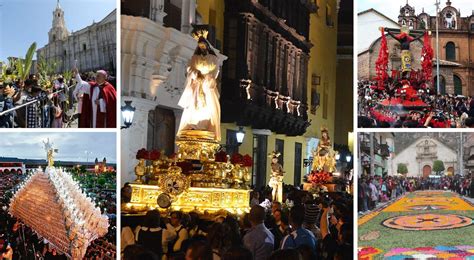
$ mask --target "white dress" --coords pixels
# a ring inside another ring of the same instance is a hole
[[[90,96],[90,86],[88,82],[82,80],[78,72],[76,75],[76,86],[73,92],[73,95],[78,102],[77,109],[77,113],[79,113],[79,115],[82,111],[83,100],[82,99],[84,94],[86,94]]]
[[[187,70],[188,72],[184,91],[178,103],[183,109],[183,113],[181,119],[178,134],[183,130],[201,130],[215,133],[215,140],[219,142],[221,138],[220,129],[220,114],[219,93],[217,87],[217,83],[216,79],[218,75],[218,59],[216,55],[209,54],[204,56],[200,55],[193,55],[190,62]],[[198,77],[199,73],[203,76],[200,78]]]

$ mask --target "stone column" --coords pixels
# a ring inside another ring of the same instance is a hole
[[[134,169],[138,161],[136,159],[136,153],[139,149],[147,147],[148,115],[150,110],[152,110],[156,107],[156,103],[146,99],[124,96],[121,100],[128,101],[132,101],[132,106],[136,107],[132,126],[129,128],[121,130],[121,171],[121,187],[126,182],[130,182],[135,180]]]
[[[192,30],[192,23],[195,23],[196,2],[196,1],[197,0],[182,0],[181,13],[181,32],[182,32],[186,34],[190,34]]]

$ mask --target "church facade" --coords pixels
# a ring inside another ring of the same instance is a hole
[[[474,13],[463,17],[461,13],[451,1],[447,0],[445,7],[440,9],[438,21],[439,27],[440,82],[440,88],[442,93],[446,93],[458,95],[474,95],[474,69],[472,65],[474,61],[474,44],[472,38],[474,31]],[[436,40],[435,36],[436,28],[436,15],[426,13],[423,9],[421,13],[417,14],[415,8],[410,6],[408,2],[405,6],[401,7],[398,22],[399,26],[407,26],[411,31],[415,31],[421,32],[427,30],[432,31],[431,44],[436,57]],[[378,56],[380,48],[380,38],[378,38],[368,49],[360,53],[358,62],[359,66],[368,66],[369,70],[364,69],[359,71],[359,79],[372,79],[375,75],[375,62]],[[390,37],[387,37],[389,52],[389,70],[398,70],[401,64],[400,51],[400,47],[399,43]],[[421,69],[420,61],[423,44],[421,40],[412,43],[411,46],[413,66],[414,70]],[[437,80],[436,75],[436,60],[433,61],[433,81],[435,85]]]
[[[433,164],[435,160],[440,160],[444,163],[445,173],[457,173],[458,169],[458,156],[457,152],[441,142],[428,136],[424,136],[416,140],[410,145],[395,155],[396,156],[392,159],[391,172],[393,174],[397,173],[397,168],[399,164],[405,164],[408,169],[407,177],[427,177],[430,175],[436,174],[433,170]]]
[[[57,63],[56,69],[56,73],[61,73],[65,71],[70,70],[76,65],[80,71],[95,71],[99,69],[103,69],[109,72],[109,74],[115,75],[116,67],[116,10],[112,11],[100,21],[92,24],[76,32],[70,32],[67,28],[64,16],[64,12],[58,0],[58,3],[53,13],[52,27],[48,33],[48,44],[37,50],[37,55],[38,61],[42,56],[45,60]]]

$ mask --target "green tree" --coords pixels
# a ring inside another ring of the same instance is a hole
[[[101,177],[102,178],[97,179],[99,180],[97,181],[100,186],[104,186],[106,182],[106,179]]]
[[[435,160],[433,163],[433,171],[436,172],[437,175],[439,175],[445,170],[444,163],[440,160]]]
[[[403,174],[404,175],[408,173],[408,169],[406,164],[400,163],[397,166],[397,171],[399,174]]]

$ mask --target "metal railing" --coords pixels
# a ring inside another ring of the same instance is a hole
[[[41,103],[45,101],[38,98],[37,99],[29,101],[20,105],[15,106],[2,112],[0,112],[0,118],[4,116],[8,116],[9,115],[11,116],[10,120],[11,124],[8,124],[8,128],[15,128],[17,113],[19,109],[25,109],[24,122],[24,126],[18,126],[18,124],[17,123],[17,127],[22,127],[27,128],[28,126],[28,107],[32,105],[37,105],[37,103]],[[48,105],[44,104],[40,109],[41,115],[39,115],[40,120],[39,124],[39,128],[50,128],[50,126],[44,126],[44,108]],[[65,93],[63,94],[68,95],[69,90],[75,85],[70,85],[72,86],[68,86],[65,88],[46,95],[55,95],[61,93]],[[68,96],[68,100],[72,100],[69,98]],[[65,113],[64,109],[63,112]]]

